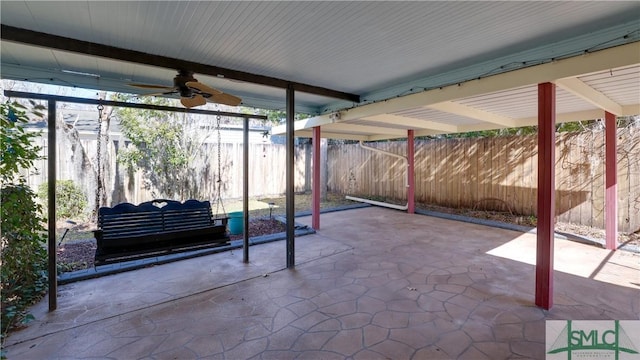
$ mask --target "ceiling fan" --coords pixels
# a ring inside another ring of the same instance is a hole
[[[231,106],[236,106],[240,104],[242,99],[233,95],[225,93],[219,90],[210,87],[200,82],[193,77],[193,72],[185,70],[178,70],[178,74],[173,79],[174,86],[168,86],[134,83],[128,85],[140,88],[149,89],[158,89],[164,91],[148,94],[144,94],[141,96],[155,96],[175,94],[179,94],[182,105],[188,108],[204,105],[207,102],[218,103]]]

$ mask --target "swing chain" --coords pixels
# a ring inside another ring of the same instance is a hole
[[[102,120],[102,115],[104,108],[105,107],[101,104],[98,104],[97,108],[98,112],[98,121],[101,122]]]
[[[217,120],[216,126],[217,136],[218,156],[218,177],[217,182],[221,184],[221,135],[220,126],[221,116],[217,115],[216,121]]]
[[[223,202],[222,203],[221,190],[222,183],[221,172],[221,132],[220,128],[221,116],[217,114],[216,120],[217,142],[217,166],[218,176],[216,182],[217,197],[216,206],[216,217],[218,214],[220,206],[224,215],[226,213]]]
[[[98,121],[97,144],[97,155],[96,159],[97,175],[96,183],[97,183],[96,199],[95,208],[97,217],[97,212],[101,204],[100,205],[101,196],[103,191],[102,182],[102,173],[101,154],[102,132],[102,118],[104,107],[100,102],[97,107],[98,113]]]

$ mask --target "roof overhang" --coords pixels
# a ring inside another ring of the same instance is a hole
[[[561,64],[571,57],[592,58],[598,51],[640,41],[640,3],[632,1],[598,2],[492,2],[484,1],[374,2],[278,1],[242,2],[216,1],[171,2],[130,1],[123,2],[93,1],[89,2],[12,0],[0,2],[1,37],[0,78],[111,92],[150,94],[131,86],[131,82],[171,86],[177,69],[195,71],[197,80],[243,99],[244,106],[283,110],[287,108],[285,89],[295,89],[295,111],[315,115],[337,114],[324,120],[353,125],[348,129],[325,128],[326,135],[335,130],[337,136],[397,137],[407,127],[430,133],[449,132],[484,126],[511,126],[536,115],[530,106],[503,110],[480,95],[506,91],[513,96],[538,82],[575,78],[596,89],[585,77],[593,70],[578,67],[566,75],[552,65],[536,71],[532,65]],[[608,83],[594,92],[572,79],[557,84],[571,89],[571,109],[561,107],[561,113],[578,113],[604,106],[620,113],[639,102],[627,100],[637,94],[637,86],[611,94]],[[609,56],[598,71],[621,69]],[[597,93],[603,94],[612,101],[603,100]]]
[[[565,122],[603,118],[605,111],[621,116],[640,114],[640,41],[627,44],[499,74],[352,108],[295,122],[295,136],[311,138],[312,128],[320,125],[322,137],[341,139],[366,140],[379,140],[406,137],[409,129],[415,130],[415,136],[421,136],[537,125],[537,83],[552,82],[557,85],[557,122]],[[273,134],[283,134],[286,130],[284,124],[273,129]]]

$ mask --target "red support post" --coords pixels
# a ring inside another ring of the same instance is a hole
[[[537,215],[537,240],[535,305],[548,310],[553,306],[553,274],[555,207],[555,83],[540,83],[538,87],[538,170]]]
[[[616,116],[608,112],[605,112],[605,151],[606,155],[605,164],[606,171],[605,198],[605,218],[606,240],[606,248],[610,250],[616,250],[618,233],[617,214],[618,203],[617,194],[617,125]]]
[[[320,151],[321,145],[321,129],[319,125],[313,128],[312,139],[313,148],[312,153],[312,162],[313,166],[312,173],[312,228],[319,231],[320,225],[320,201],[321,197],[320,180],[320,167],[321,155]]]
[[[415,151],[414,130],[408,130],[407,146],[408,174],[408,178],[407,199],[408,207],[407,211],[410,215],[415,213],[415,169],[414,165],[415,161],[414,159]]]

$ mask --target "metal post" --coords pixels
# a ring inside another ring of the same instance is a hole
[[[321,194],[320,169],[321,155],[320,151],[321,135],[321,129],[319,125],[313,128],[312,143],[313,143],[312,164],[313,162],[312,177],[312,228],[319,231],[320,225],[320,208]]]
[[[56,153],[57,149],[56,138],[56,108],[57,104],[55,100],[48,100],[48,292],[49,311],[54,311],[57,307],[57,289],[56,228],[56,201],[55,197],[56,181]]]
[[[415,151],[414,130],[408,130],[407,147],[407,152],[408,168],[407,166],[408,178],[407,201],[408,208],[407,212],[411,214],[415,213],[415,161],[414,159]]]
[[[249,118],[245,116],[243,126],[243,230],[243,262],[248,264],[249,260]]]
[[[543,83],[538,85],[538,172],[537,229],[536,278],[535,305],[548,310],[553,306],[553,271],[555,208],[555,83]]]
[[[286,260],[287,268],[293,268],[295,265],[295,235],[294,220],[295,216],[294,181],[294,164],[295,160],[294,135],[294,125],[295,111],[294,100],[295,92],[293,86],[289,85],[286,92]]]
[[[606,240],[606,248],[610,250],[616,250],[618,233],[617,212],[618,203],[617,192],[617,126],[616,115],[605,111],[605,151],[606,155],[605,164],[606,171],[605,198],[605,218]]]

